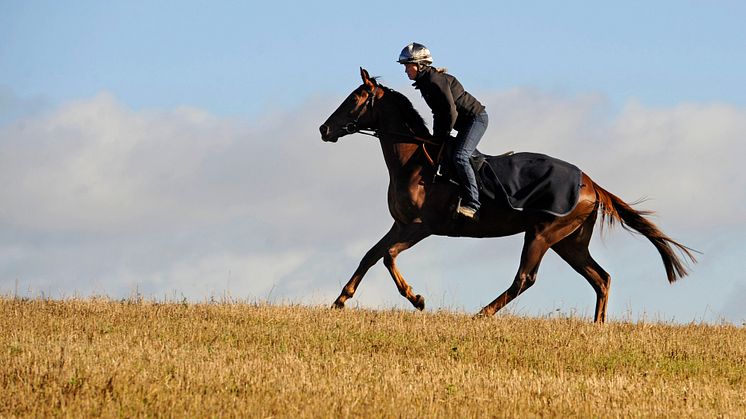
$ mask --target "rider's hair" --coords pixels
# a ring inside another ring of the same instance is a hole
[[[419,66],[418,71],[421,72],[432,66],[424,63],[419,63],[418,66]],[[441,67],[433,67],[436,72],[441,73],[447,73],[447,68]]]

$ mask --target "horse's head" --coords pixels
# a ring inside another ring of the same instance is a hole
[[[320,127],[321,136],[323,141],[332,142],[336,142],[340,137],[357,132],[359,129],[372,128],[375,121],[373,109],[376,100],[381,97],[384,93],[377,81],[369,76],[368,72],[364,69],[360,67],[360,71],[363,83],[350,94],[332,114]]]

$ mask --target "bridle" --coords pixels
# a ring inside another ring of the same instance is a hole
[[[385,131],[379,129],[359,128],[359,121],[360,117],[373,107],[375,103],[376,94],[380,86],[376,85],[372,90],[366,90],[368,96],[365,101],[360,107],[361,110],[353,121],[348,123],[342,127],[346,134],[360,133],[374,137],[379,138],[381,134],[385,134],[413,140],[417,142],[433,145],[441,146],[443,143],[424,138],[408,133]]]
[[[359,119],[374,106],[376,96],[379,86],[375,85],[373,89],[366,89],[368,96],[363,104],[360,105],[360,111],[354,120],[344,125],[342,129],[347,135],[350,134],[358,133],[378,138],[380,139],[382,134],[402,138],[421,145],[424,155],[430,165],[435,166],[439,164],[445,148],[445,142],[439,142],[417,136],[410,133],[406,133],[387,131],[378,129],[362,128],[359,127]],[[434,145],[439,147],[439,151],[437,157],[437,161],[433,159],[425,146],[427,144]]]
[[[363,104],[359,107],[360,111],[357,116],[353,121],[348,123],[342,127],[346,134],[362,133],[367,135],[378,136],[369,132],[377,132],[377,130],[371,130],[363,128],[359,128],[358,125],[360,117],[373,107],[375,103],[376,94],[379,88],[376,84],[373,89],[366,89],[368,96]]]

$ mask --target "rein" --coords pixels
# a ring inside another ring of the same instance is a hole
[[[416,142],[419,142],[432,145],[441,146],[443,145],[443,142],[438,142],[428,139],[410,134],[390,131],[384,131],[376,129],[364,129],[366,128],[357,129],[351,132],[347,131],[347,127],[344,128],[349,134],[358,133],[375,137],[380,138],[380,135],[390,135],[413,140]]]
[[[344,128],[347,133],[350,134],[358,133],[378,138],[380,139],[382,134],[386,135],[386,134],[400,137],[402,138],[414,140],[414,142],[419,142],[424,154],[430,165],[435,166],[437,165],[436,161],[431,157],[425,146],[427,144],[439,146],[438,161],[440,161],[440,157],[442,154],[445,144],[444,142],[437,142],[410,134],[396,132],[359,128],[353,125],[355,123],[349,123]]]

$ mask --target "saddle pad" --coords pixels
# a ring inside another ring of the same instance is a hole
[[[570,163],[542,154],[522,152],[504,156],[491,156],[483,155],[479,156],[479,160],[484,159],[484,163],[480,165],[478,171],[484,192],[494,198],[504,194],[511,208],[524,211],[539,211],[558,216],[566,215],[574,209],[578,201],[581,178],[581,170]]]

